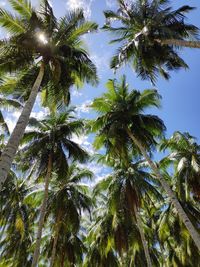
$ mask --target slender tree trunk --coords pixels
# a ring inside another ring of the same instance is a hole
[[[174,206],[180,218],[189,232],[194,242],[199,250],[200,252],[200,236],[199,234],[191,222],[184,210],[176,196],[176,195],[172,190],[168,183],[166,181],[163,176],[160,172],[156,165],[151,159],[148,155],[146,151],[140,142],[135,137],[130,130],[127,130],[127,132],[129,136],[133,142],[139,149],[144,157],[147,161],[149,165],[155,174],[157,178],[160,182],[163,188],[166,192],[171,202]]]
[[[36,239],[36,243],[34,253],[31,267],[37,267],[38,262],[40,253],[40,248],[42,233],[42,231],[44,223],[45,216],[47,203],[48,195],[49,181],[51,176],[52,168],[52,154],[49,155],[47,173],[45,178],[45,182],[44,197],[40,210],[40,214],[38,226],[38,230]]]
[[[155,39],[155,41],[163,45],[172,45],[182,47],[196,48],[200,48],[200,41],[190,41],[175,39],[167,39],[165,40]]]
[[[37,96],[38,91],[40,87],[44,74],[44,63],[42,62],[41,64],[39,73],[35,82],[32,88],[29,98],[26,103],[19,118],[15,127],[3,152],[2,153],[0,160],[0,191],[1,191],[3,183],[4,183],[7,177],[9,171],[11,167],[12,162],[17,151],[19,144],[29,120],[30,114],[31,112]]]
[[[61,215],[62,215],[60,211],[59,212],[58,217],[56,221],[57,221],[56,226],[54,239],[52,252],[50,264],[50,267],[53,267],[55,259],[56,254],[57,240],[58,242],[59,233],[61,225],[60,221],[61,219]]]
[[[65,254],[64,251],[61,259],[61,267],[64,267],[64,264]]]
[[[136,220],[139,232],[140,232],[140,235],[144,250],[147,264],[148,267],[152,267],[152,264],[150,255],[147,241],[146,241],[143,229],[142,222],[140,215],[138,212],[137,208],[134,204],[134,213],[135,211]]]

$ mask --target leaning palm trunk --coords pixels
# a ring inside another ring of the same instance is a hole
[[[200,252],[200,236],[199,234],[191,222],[184,210],[176,196],[176,195],[166,181],[155,164],[148,155],[146,151],[140,142],[135,137],[130,130],[127,130],[127,132],[129,136],[133,142],[139,149],[144,157],[147,161],[149,165],[155,174],[157,178],[160,182],[163,188],[166,192],[171,202],[174,206],[180,218],[189,232],[194,242],[199,250]]]
[[[172,45],[180,47],[198,48],[200,48],[200,41],[190,41],[175,39],[168,39],[164,40],[156,39],[155,41],[161,44],[162,45]]]
[[[44,197],[40,210],[40,215],[39,219],[38,230],[36,239],[36,243],[34,253],[31,267],[36,267],[38,263],[40,252],[40,248],[42,233],[42,231],[44,223],[45,216],[47,204],[48,194],[49,185],[49,181],[51,176],[52,168],[52,154],[50,154],[49,157],[48,162],[48,166],[47,173],[45,178],[45,182]]]
[[[53,243],[52,255],[51,256],[50,267],[53,267],[54,265],[55,258],[56,254],[57,240],[58,242],[59,233],[61,225],[61,221],[60,223],[61,217],[61,212],[59,212],[57,220],[56,229],[56,230]]]
[[[145,238],[144,232],[143,230],[142,221],[139,214],[136,206],[134,204],[134,211],[136,219],[137,226],[140,233],[140,235],[141,239],[145,254],[147,265],[148,267],[152,267],[152,266],[149,250],[147,242]]]
[[[40,70],[36,80],[32,88],[29,98],[26,103],[20,116],[14,129],[4,150],[1,156],[0,161],[0,191],[1,191],[3,183],[5,182],[13,160],[19,145],[21,139],[24,133],[26,127],[28,123],[30,115],[31,112],[37,96],[38,91],[40,87],[44,74],[44,63],[42,63],[40,67]]]

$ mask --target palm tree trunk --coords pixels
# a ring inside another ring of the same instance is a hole
[[[64,265],[65,253],[63,252],[61,260],[61,267],[64,267]]]
[[[52,253],[51,258],[50,267],[53,267],[55,259],[56,254],[56,250],[58,238],[61,224],[60,222],[61,218],[61,211],[59,211],[59,212],[56,225],[56,231],[54,239]]]
[[[171,202],[174,206],[180,218],[189,232],[194,242],[199,250],[200,252],[200,236],[191,222],[184,210],[176,196],[176,194],[174,193],[169,185],[164,178],[155,164],[148,155],[145,149],[139,141],[135,137],[130,130],[127,130],[127,132],[129,136],[133,142],[139,149],[144,157],[147,161],[149,165],[155,174],[157,178],[160,182],[163,188],[166,192]]]
[[[5,182],[13,160],[19,145],[21,139],[24,133],[26,127],[28,123],[30,115],[31,112],[37,96],[38,91],[40,87],[44,74],[44,63],[42,62],[41,64],[39,73],[35,82],[32,88],[29,98],[26,103],[20,116],[14,129],[4,150],[1,156],[0,161],[0,192],[1,190],[4,182]]]
[[[168,39],[164,40],[156,39],[154,40],[162,45],[172,45],[182,47],[196,48],[200,48],[200,41],[190,41],[175,39]]]
[[[40,248],[42,233],[42,231],[44,223],[45,216],[47,203],[48,195],[49,181],[51,176],[52,168],[52,154],[49,155],[47,173],[45,178],[45,182],[44,197],[40,210],[40,214],[38,226],[38,230],[36,239],[36,243],[34,253],[31,267],[36,267],[38,263],[40,252]]]
[[[136,206],[134,204],[134,212],[136,217],[136,221],[140,235],[144,250],[147,264],[148,267],[152,267],[152,264],[150,255],[148,245],[146,240],[145,237],[143,229],[142,222],[141,218],[139,214]]]

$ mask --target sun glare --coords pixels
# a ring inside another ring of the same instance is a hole
[[[45,35],[43,34],[45,33],[40,33],[38,34],[38,38],[43,44],[47,44],[48,42]]]

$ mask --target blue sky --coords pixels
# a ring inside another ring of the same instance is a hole
[[[167,127],[167,136],[170,137],[175,130],[186,131],[200,140],[200,122],[199,118],[200,112],[200,90],[199,86],[200,74],[200,49],[184,49],[179,52],[190,68],[187,72],[183,70],[176,72],[172,72],[170,81],[166,81],[162,79],[158,79],[156,87],[162,96],[162,108],[159,110],[152,110],[152,113],[159,115],[164,121]],[[79,92],[72,88],[72,105],[78,105],[78,116],[89,118],[92,112],[88,109],[88,105],[94,97],[101,95],[105,90],[105,84],[108,79],[113,78],[119,78],[122,74],[126,74],[128,82],[131,88],[142,90],[148,88],[153,88],[150,82],[141,81],[129,67],[123,68],[114,75],[113,71],[109,69],[109,61],[115,50],[114,46],[108,44],[112,37],[111,35],[100,30],[96,33],[87,35],[84,38],[91,56],[98,68],[98,72],[100,80],[98,87],[92,87],[86,84]],[[50,0],[57,17],[64,16],[68,9],[73,9],[79,7],[84,9],[87,18],[98,23],[101,29],[105,21],[104,19],[103,10],[116,8],[116,0]],[[188,18],[188,22],[193,23],[200,28],[200,1],[194,0],[181,0],[173,1],[173,6],[177,7],[188,4],[197,8],[196,10],[192,11]],[[83,145],[92,152],[91,138],[83,137],[76,140]],[[8,115],[7,120],[11,128],[13,128],[19,112]],[[45,114],[40,108],[39,101],[35,104],[33,116],[41,117]],[[93,164],[92,168],[97,173],[102,173],[102,169],[97,167],[94,163],[90,163]],[[0,6],[7,7],[9,1],[0,1]],[[32,3],[37,6],[39,2],[38,0],[33,0]]]

